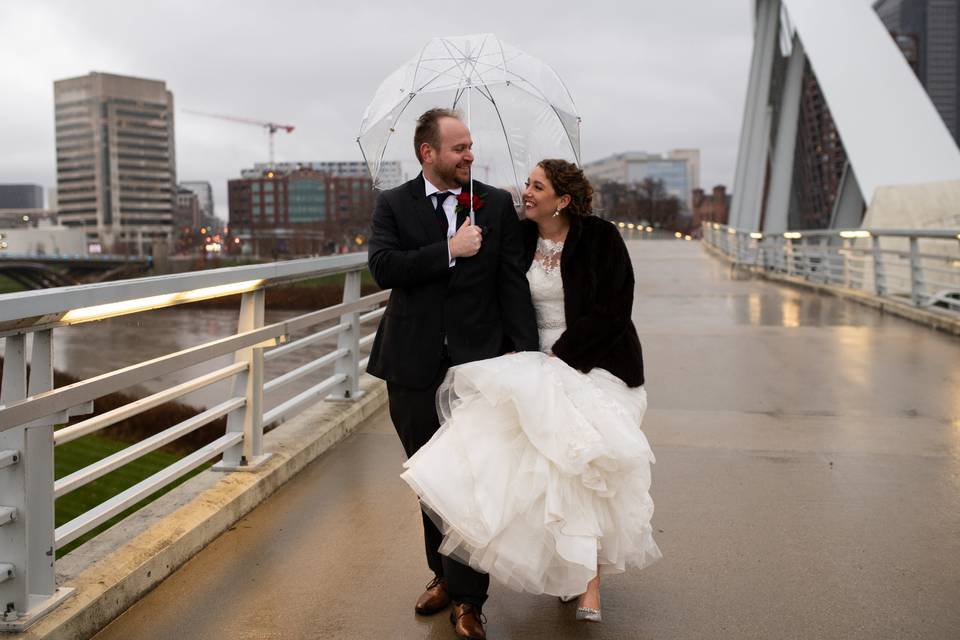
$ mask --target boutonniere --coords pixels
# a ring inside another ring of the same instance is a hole
[[[470,193],[467,189],[458,194],[457,197],[457,204],[454,212],[458,215],[468,215],[471,209],[470,204]],[[473,209],[475,212],[480,210],[483,208],[486,194],[479,194],[474,191],[473,198]]]

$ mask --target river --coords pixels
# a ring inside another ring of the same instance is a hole
[[[79,378],[84,379],[228,336],[236,332],[238,311],[224,309],[195,309],[188,307],[177,307],[54,329],[54,368]],[[124,391],[142,396],[165,389],[232,363],[232,355],[223,357],[130,387]],[[333,337],[266,364],[265,382],[325,354],[335,348],[337,339]],[[295,381],[265,398],[265,410],[332,375],[332,366]],[[205,408],[215,405],[228,397],[231,383],[228,379],[182,397],[182,401],[198,408]],[[297,316],[304,311],[267,311],[264,318],[267,324]],[[376,327],[373,322],[362,326],[363,333],[374,331]],[[332,325],[330,321],[315,330]]]

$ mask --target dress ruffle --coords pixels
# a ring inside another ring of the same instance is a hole
[[[654,456],[640,426],[647,405],[644,388],[630,388],[610,373],[597,369],[583,375],[557,358],[538,352],[524,352],[452,367],[437,395],[441,426],[432,439],[407,461],[402,478],[412,487],[445,535],[440,551],[517,590],[556,595],[579,595],[596,573],[623,572],[627,566],[644,567],[661,558],[650,524],[654,507],[649,491]]]

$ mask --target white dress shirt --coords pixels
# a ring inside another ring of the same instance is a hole
[[[455,189],[449,189],[445,190],[453,195],[446,198],[443,203],[443,209],[446,215],[448,223],[447,233],[448,245],[448,253],[449,267],[453,267],[457,260],[451,256],[450,252],[449,241],[455,234],[457,230],[456,225],[456,213],[457,197],[462,191],[462,186]],[[436,210],[436,204],[437,198],[433,195],[442,191],[435,186],[424,176],[425,188],[426,196],[430,198],[432,207]]]

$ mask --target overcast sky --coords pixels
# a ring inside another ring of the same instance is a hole
[[[701,185],[732,184],[752,43],[751,0],[660,0],[556,2],[520,2],[512,0],[448,3],[449,10],[437,12],[440,3],[357,0],[338,2],[258,1],[107,1],[0,0],[0,182],[32,182],[55,187],[53,80],[83,75],[93,70],[165,80],[175,99],[178,180],[209,180],[214,186],[218,215],[226,218],[226,181],[254,163],[267,161],[267,135],[256,128],[183,114],[185,108],[294,124],[296,132],[276,135],[277,161],[360,160],[355,140],[363,111],[381,81],[435,36],[488,32],[550,64],[569,87],[582,117],[582,157],[586,161],[627,150],[661,151],[692,146],[701,150]]]

